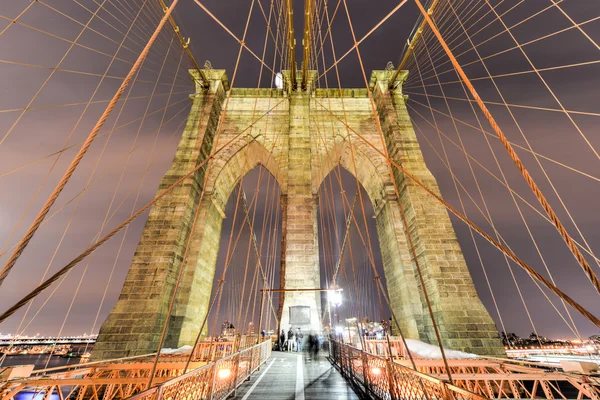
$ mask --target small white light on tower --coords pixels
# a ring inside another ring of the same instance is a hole
[[[275,84],[276,88],[281,89],[283,88],[283,79],[281,71],[275,74]]]

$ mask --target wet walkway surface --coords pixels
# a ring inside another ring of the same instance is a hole
[[[236,392],[235,399],[248,400],[264,400],[277,399],[293,400],[360,399],[337,370],[333,367],[325,357],[326,353],[321,353],[317,360],[310,360],[306,354],[290,352],[278,352],[274,351],[271,357],[261,368],[252,375],[249,381],[240,386]]]

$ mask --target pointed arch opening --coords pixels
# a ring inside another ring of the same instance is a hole
[[[326,329],[342,329],[348,340],[359,341],[357,329],[362,329],[364,334],[381,336],[390,326],[391,312],[386,300],[387,287],[381,250],[379,244],[375,214],[376,209],[370,200],[374,192],[368,193],[361,181],[346,168],[347,163],[342,154],[339,165],[330,168],[321,181],[318,190],[319,247],[321,274],[321,286],[325,288],[338,288],[342,290],[342,301],[340,305],[328,298],[327,293],[322,295],[323,313],[323,324]],[[358,327],[357,322],[361,322],[361,328]]]
[[[278,288],[281,245],[281,209],[282,177],[277,162],[261,143],[244,137],[218,156],[210,169],[198,223],[195,230],[188,262],[175,309],[170,320],[169,332],[173,333],[169,339],[170,347],[194,344],[198,335],[214,337],[224,334],[257,334],[261,330],[276,330],[277,293],[269,293],[264,298],[262,312],[260,310],[261,290]]]

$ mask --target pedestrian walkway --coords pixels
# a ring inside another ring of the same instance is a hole
[[[260,370],[254,373],[249,381],[240,386],[236,392],[235,399],[248,400],[295,400],[358,399],[358,397],[340,374],[329,362],[322,353],[317,360],[309,360],[306,354],[290,352],[278,352],[274,351],[271,358],[263,365]]]

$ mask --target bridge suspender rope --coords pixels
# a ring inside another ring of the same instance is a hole
[[[310,67],[310,63],[311,43],[313,35],[312,25],[313,13],[314,4],[315,0],[305,0],[305,12],[304,10],[305,17],[304,22],[303,49],[302,76],[302,81],[301,86],[302,90],[307,90],[308,72]]]
[[[348,208],[348,223],[353,222],[356,228],[363,245],[370,250],[367,254],[370,264],[375,275],[376,288],[381,308],[381,294],[384,297],[392,315],[393,321],[397,329],[412,366],[416,370],[416,365],[412,354],[408,347],[403,331],[384,289],[375,267],[370,239],[366,242],[361,233],[360,228],[357,224],[353,209],[358,196],[361,195],[360,188],[360,184],[357,180],[357,186],[358,190],[351,206],[343,190],[342,191],[342,200],[344,207],[344,212]],[[325,33],[329,33],[334,61],[332,68],[335,68],[338,85],[338,90],[341,90],[339,71],[337,65],[340,60],[336,58],[332,35],[330,29]],[[343,265],[342,261],[343,249],[340,249],[339,260],[334,273],[337,274],[339,268]],[[343,188],[339,170],[334,169],[338,184]],[[330,20],[327,8],[323,7],[327,18],[328,26],[331,27],[332,19]],[[354,265],[354,261],[351,250],[352,246],[350,240],[348,243],[352,265]],[[349,227],[347,224],[346,229],[346,233],[344,237],[344,244],[349,234]],[[364,218],[365,214],[364,205],[361,200],[361,209]],[[331,156],[326,145],[327,158],[331,161]],[[325,75],[325,82],[327,90],[329,90],[327,77]],[[320,52],[323,56],[323,65],[325,70],[325,65],[324,52]],[[321,134],[319,135],[324,145],[326,144]],[[324,44],[323,39],[321,36],[321,48]],[[345,114],[345,109],[342,96],[342,105]],[[352,129],[348,129],[348,139],[350,143],[349,133]],[[333,120],[331,120],[332,126],[332,135],[333,133]],[[365,229],[369,229],[365,222]],[[337,238],[337,229],[336,231],[336,237],[339,243],[339,238]],[[342,122],[347,126],[347,121]],[[356,167],[354,164],[355,173],[356,175]],[[343,268],[344,276],[346,271]],[[334,200],[332,195],[332,205]],[[330,101],[329,94],[327,99]],[[335,219],[335,211],[333,215]]]
[[[177,295],[185,268],[190,246],[198,219],[202,202],[205,196],[210,171],[213,165],[212,158],[211,158],[206,171],[202,189],[198,203],[194,212],[194,217],[193,221],[178,275],[176,283],[166,316],[159,342],[157,354],[155,358],[152,370],[148,380],[147,388],[151,387],[154,376],[158,363],[161,350],[165,340],[168,327],[168,323]],[[244,49],[244,45],[250,22],[255,2],[255,0],[251,1],[243,35],[240,44],[235,67],[233,73],[230,87],[233,87],[237,73],[242,53]],[[225,118],[232,91],[229,89],[224,103],[223,110],[220,116],[214,141],[217,142],[223,130],[223,122]],[[217,313],[218,313],[222,291],[222,287],[218,294]],[[227,262],[220,281],[221,286],[227,271]],[[207,320],[206,317],[199,331],[200,336]],[[239,204],[239,200],[236,204],[235,214],[237,214]],[[228,246],[228,254],[231,241],[232,229]],[[264,55],[260,61],[264,66]],[[241,189],[238,193],[238,201],[241,194]],[[244,162],[247,163],[247,156]],[[249,127],[252,129],[253,125]],[[234,223],[236,218],[234,217]]]
[[[358,317],[362,320],[361,315],[362,311],[358,305],[360,302],[362,305],[363,301],[359,297],[356,276],[356,271],[354,267],[355,266],[351,242],[348,242],[348,246],[351,259],[352,274],[355,290],[356,299],[354,303],[356,308],[354,311]],[[339,253],[338,268],[340,267],[343,255],[343,249],[340,249]],[[333,172],[337,178],[341,188],[343,187],[341,183],[341,179],[339,175],[339,171],[335,170]],[[317,53],[316,52],[316,36],[312,35],[313,47],[313,52]],[[335,164],[331,158],[329,151],[325,145],[325,150],[327,157],[332,164]],[[351,222],[352,214],[352,208],[349,211],[349,218],[346,225],[348,227]],[[354,204],[360,195],[360,185],[358,185],[359,190],[354,200]],[[346,241],[349,236],[349,231],[347,228],[346,230],[344,242]],[[350,205],[343,201],[344,210],[344,214],[346,214],[346,206]],[[331,281],[335,283],[335,277],[338,273],[333,272],[334,279]],[[336,234],[336,239],[339,241],[338,233],[336,228],[335,232]],[[345,196],[343,189],[342,188],[342,197],[344,200]],[[314,63],[318,62],[316,53]],[[327,191],[326,183],[324,182],[325,191]],[[321,37],[321,47],[323,47],[323,41]],[[328,241],[323,241],[325,245]],[[362,342],[363,337],[359,337]],[[331,21],[329,21],[329,26],[331,25]],[[317,130],[320,134],[320,131],[317,127]],[[333,217],[335,218],[335,213],[333,213]],[[324,54],[321,51],[320,54]],[[330,196],[324,196],[327,198]],[[346,272],[344,269],[344,274]],[[315,31],[313,28],[313,32]],[[327,85],[327,78],[326,83]],[[359,233],[360,236],[360,230]]]
[[[350,223],[354,222],[359,235],[363,241],[363,245],[367,248],[355,219],[353,219],[354,214],[353,211],[356,201],[361,197],[360,184],[356,178],[355,172],[355,179],[357,187],[357,192],[354,198],[352,205],[348,202],[345,194],[339,170],[335,170],[334,174],[341,189],[343,209],[344,215],[347,215],[346,224],[346,228],[342,246],[339,250],[338,260],[336,264],[331,267],[335,268],[332,272],[332,285],[336,285],[338,271],[342,264],[345,245],[347,242],[350,258],[351,275],[354,285],[356,298],[354,302],[356,308],[354,312],[362,321],[362,310],[357,305],[364,302],[360,299],[357,285],[355,263],[352,248],[352,243],[348,240],[350,233]],[[331,27],[335,15],[330,20],[326,4],[324,1],[324,10],[327,16],[327,20],[328,28],[325,34],[329,34],[332,49],[333,61],[336,62],[336,57]],[[324,146],[327,157],[332,164],[336,164],[325,144]],[[336,67],[336,76],[338,80],[338,89],[341,95],[341,86],[337,66]],[[331,198],[331,209],[335,216],[334,198],[332,193]],[[345,120],[346,118],[346,112],[342,95],[340,97]],[[344,275],[348,286],[350,281],[346,274],[346,270],[344,269]],[[327,78],[325,81],[327,90],[329,90]],[[339,244],[339,239],[336,228],[336,239]],[[325,45],[321,37],[321,48]],[[362,335],[358,337],[362,342],[364,339]],[[351,146],[350,145],[351,156],[354,157]],[[340,0],[336,8],[336,12],[341,2]],[[315,53],[315,64],[317,61],[317,56]],[[324,51],[319,53],[324,57]],[[334,187],[330,184],[330,191]],[[333,124],[331,128],[333,136]],[[324,142],[321,134],[320,136],[322,141]],[[353,163],[355,171],[356,173],[356,167]],[[327,191],[326,185],[324,190]],[[328,102],[330,98],[328,94]],[[364,215],[364,207],[363,210],[363,217]]]
[[[538,336],[538,331],[532,317],[518,281],[513,271],[513,269],[507,256],[503,255],[508,270],[519,295],[522,304],[533,331]],[[483,202],[487,217],[486,219],[492,227],[496,240],[501,241],[509,248],[510,248],[500,236],[493,221],[474,171],[469,163],[470,170],[475,182]],[[481,266],[486,278],[502,328],[503,333],[507,331],[506,330],[490,284],[485,269],[472,229],[469,229],[470,235],[479,258]],[[433,72],[438,83],[447,108],[451,116],[453,114],[447,99],[438,74],[435,65],[433,65]],[[455,174],[451,172],[453,182],[463,214],[468,217],[458,186]],[[447,167],[452,171],[451,163],[443,141],[441,135],[439,135],[441,145]],[[420,66],[417,57],[412,53],[419,77],[423,84],[423,79]],[[431,53],[426,41],[423,39],[423,46],[428,57],[431,63]],[[526,220],[522,218],[525,225],[535,246],[537,247],[537,243],[530,230]],[[432,118],[436,132],[440,131],[437,119],[432,112]],[[453,126],[461,144],[463,143],[460,133],[454,121]],[[553,284],[555,283],[548,269],[544,259],[538,251],[539,254]],[[431,105],[428,95],[427,89],[423,88],[427,99],[428,105]],[[567,322],[567,326],[575,333],[572,327]],[[568,309],[563,301],[567,313],[569,313]],[[542,345],[541,340],[537,339],[541,347]],[[540,289],[538,282],[533,281]],[[518,204],[514,203],[520,211]],[[501,167],[499,166],[501,173],[503,173]],[[555,305],[551,301],[550,305]],[[559,315],[562,316],[559,311]]]
[[[378,148],[367,140],[362,135],[352,128],[319,101],[314,100],[331,115],[342,123],[369,146],[379,154],[388,159],[392,166],[393,166],[402,172],[410,179],[441,203],[451,212],[475,231],[498,249],[504,253],[529,274],[565,301],[596,326],[600,328],[600,319],[599,319],[545,278],[517,256],[516,254],[502,245],[464,215],[443,199],[432,191],[422,182],[403,167],[391,159]]]
[[[538,255],[552,283],[556,285],[552,274],[543,255],[528,223],[524,216],[520,206],[516,199],[515,193],[510,188],[504,172],[496,157],[495,152],[489,141],[488,135],[484,135],[484,138],[499,170],[503,180],[498,181],[508,188],[512,200],[520,215],[521,219],[525,226],[529,236],[532,241]],[[510,248],[507,242],[500,235],[496,228],[478,180],[472,167],[470,158],[467,156],[466,160],[468,164],[473,178],[476,184],[484,206],[485,214],[480,210],[494,231],[494,234],[497,240],[503,243],[506,247]],[[567,326],[579,340],[583,340],[580,334],[568,308],[563,300],[561,299],[564,309],[570,321],[569,323],[562,314],[543,290],[537,281],[532,280],[537,287]],[[460,120],[455,118],[451,110],[443,85],[441,81],[436,67],[432,64],[432,68],[446,105],[449,114],[445,114],[452,120],[454,128],[460,143],[457,147],[467,155],[467,153],[459,130],[455,123]],[[516,278],[506,255],[504,255],[507,265],[511,275],[531,324],[535,333],[536,329]],[[414,57],[415,64],[419,73],[421,84],[426,95],[428,104],[423,106],[431,110],[433,120],[436,120],[435,115],[433,113],[434,109],[431,105],[424,81],[420,71],[421,71],[417,57]],[[484,131],[481,121],[476,112],[473,104],[469,102],[470,107],[473,112],[479,128],[473,127],[482,132]],[[454,180],[464,188],[458,179],[451,170],[450,161],[447,154],[445,163],[451,172]],[[430,63],[434,63],[425,40],[421,41],[428,55]],[[439,134],[441,144],[443,148],[442,131],[435,126],[434,127]],[[575,241],[575,243],[590,255],[592,252]],[[456,82],[460,82],[464,93],[468,97],[467,90],[460,79]],[[450,4],[454,17],[458,20],[459,16]],[[483,270],[487,281],[487,274],[483,262],[480,261]],[[463,214],[467,214],[461,199],[460,199]],[[502,321],[497,304],[496,309],[502,325],[504,325]],[[538,212],[540,216],[548,220],[545,214]],[[419,112],[412,107],[410,108],[422,117]],[[457,195],[461,198],[458,188],[456,186]],[[474,244],[477,250],[477,242],[472,238]],[[488,279],[488,286],[491,293],[491,286]],[[582,235],[585,245],[589,246]],[[507,332],[504,326],[502,331]],[[492,296],[496,305],[494,296],[492,292]],[[428,141],[427,136],[422,136]],[[462,27],[462,23],[459,20],[459,23]],[[574,222],[572,217],[570,221]],[[449,139],[445,134],[445,138]],[[474,200],[469,195],[472,201]],[[476,49],[474,50],[478,53]],[[559,194],[555,191],[557,195]],[[582,233],[578,230],[580,234]]]
[[[5,320],[32,299],[34,298],[47,288],[54,282],[64,275],[81,261],[122,230],[134,220],[141,215],[185,180],[202,168],[219,153],[226,148],[247,131],[251,127],[248,126],[222,146],[217,149],[211,154],[205,160],[189,171],[170,186],[161,192],[152,200],[146,204],[97,242],[85,250],[79,255],[38,286],[7,310],[0,315],[0,323]],[[258,118],[250,125],[253,125],[266,116],[281,104],[284,100],[281,100]]]
[[[341,264],[345,249],[349,239],[349,235],[352,219],[353,214],[350,212],[348,212],[346,220],[346,228],[345,233],[339,253],[338,260],[334,267],[332,278],[332,285],[336,284],[337,277]],[[351,208],[353,211],[357,199],[359,195],[360,187],[358,187],[357,192],[354,197],[353,202]]]
[[[342,122],[342,123],[348,125],[338,117],[335,115],[329,110],[329,113]],[[462,216],[461,219],[466,222],[473,224],[467,219],[465,220]],[[577,309],[579,308],[575,307],[579,312],[582,312],[582,309]],[[372,148],[374,146],[367,141],[367,142]],[[478,233],[482,233],[484,231],[479,230]],[[327,108],[320,104],[323,108],[327,109]],[[361,136],[359,134],[355,132],[359,137]],[[399,168],[401,168],[397,165],[394,165]],[[574,303],[570,302],[571,305],[574,305],[572,304]],[[450,210],[451,211],[454,213],[455,209],[454,211]],[[596,324],[597,324],[596,322],[592,321],[593,322]],[[366,141],[363,137],[362,139]],[[377,151],[381,153],[378,149]],[[552,283],[551,286],[554,286]],[[500,250],[502,250],[503,251],[501,247]],[[444,205],[448,206],[447,204]],[[522,266],[523,268],[523,265],[519,265]],[[513,258],[512,255],[511,258]],[[535,274],[532,275],[535,276]],[[432,194],[431,192],[430,194]],[[393,164],[393,161],[392,162]],[[412,179],[412,176],[411,177]],[[514,254],[513,255],[514,257]]]
[[[487,240],[504,253],[532,276],[555,293],[588,319],[595,325],[600,327],[600,320],[590,313],[576,302],[517,257],[514,253],[495,240],[467,218],[438,196],[427,188],[423,183],[418,180],[402,167],[392,160],[385,154],[362,136],[351,128],[348,124],[317,100],[316,101],[319,105],[329,112],[329,114],[338,120],[376,151],[380,154],[388,159],[390,163],[403,172],[412,180],[443,204],[450,211],[466,223]],[[422,13],[424,11],[421,6]]]
[[[287,32],[288,33],[287,40],[288,57],[290,74],[290,79],[292,90],[296,90],[297,86],[296,77],[296,73],[297,69],[295,57],[295,46],[296,42],[295,38],[293,20],[293,13],[292,0],[283,0],[286,2],[288,23]]]
[[[171,26],[173,30],[178,38],[183,49],[185,53],[194,67],[194,68],[198,73],[202,81],[202,87],[208,87],[210,83],[205,74],[203,69],[201,69],[189,47],[190,39],[186,40],[181,33],[179,27],[176,23],[172,15],[169,15],[168,19]],[[163,0],[159,0],[161,5],[166,12],[168,8]]]
[[[342,189],[342,198],[344,202],[344,210],[347,203],[349,207],[348,213],[357,229],[360,238],[364,246],[369,249],[368,256],[371,262],[371,266],[375,275],[375,279],[377,284],[378,294],[382,293],[392,314],[393,320],[399,333],[413,368],[416,370],[416,364],[406,342],[402,329],[388,298],[383,290],[383,286],[376,270],[372,252],[370,238],[368,238],[368,245],[365,241],[360,231],[360,229],[354,217],[353,208],[348,201],[344,191]],[[329,14],[326,5],[324,9],[328,24],[328,31],[331,45],[336,76],[338,83],[338,89],[341,95],[341,84],[338,66],[339,60],[336,60],[334,43],[331,29],[332,19],[329,18]],[[349,132],[353,131],[347,123],[345,108],[342,95],[342,108],[344,112],[344,120],[342,121],[339,117],[334,116],[346,126],[347,130],[351,153],[356,177],[356,165],[354,160],[354,156]],[[365,214],[364,205],[361,197],[361,208],[364,218]],[[361,196],[360,188],[360,184],[357,179],[357,185],[358,189],[357,196]],[[342,186],[341,177],[336,173],[341,188]],[[352,257],[351,244],[349,241],[349,250]],[[368,236],[368,228],[365,219],[365,227]],[[325,80],[328,90],[329,88],[327,79],[325,75]],[[328,158],[331,158],[328,150],[326,150]],[[358,47],[356,40],[353,49]],[[332,111],[325,109],[333,116]],[[324,55],[323,62],[325,68]],[[448,374],[451,379],[449,370]],[[333,128],[333,120],[332,122],[332,130]],[[352,258],[352,266],[354,262]],[[321,40],[323,47],[323,40]],[[337,6],[342,2],[340,1]],[[435,320],[432,322],[435,324]],[[443,347],[441,351],[443,352]]]
[[[265,273],[261,261],[260,257],[262,249],[262,236],[260,250],[256,247],[256,241],[254,233],[254,214],[251,222],[249,218],[249,210],[246,201],[241,182],[238,186],[238,200],[237,198],[234,214],[237,215],[238,208],[241,198],[243,206],[244,219],[237,238],[236,239],[236,245],[240,235],[244,224],[248,224],[251,235],[250,241],[253,243],[257,258],[257,264],[260,269],[264,282],[267,282]],[[233,227],[232,230],[227,251],[227,259],[225,263],[225,267],[220,279],[218,281],[218,285],[213,296],[208,310],[207,311],[197,335],[193,348],[197,346],[211,311],[217,302],[217,315],[215,315],[215,323],[212,330],[214,330],[216,326],[216,320],[220,304],[226,274],[231,258],[230,248],[233,231]],[[185,370],[187,370],[193,356],[193,352],[188,358]],[[252,13],[252,5],[248,15],[246,29],[247,30],[249,21]],[[268,156],[271,157],[277,141],[277,137]],[[257,201],[257,191],[252,201],[252,202]],[[268,20],[267,22],[267,33],[270,28]],[[253,112],[253,117],[256,110],[256,100]],[[275,54],[273,62],[275,65],[276,59],[276,55]],[[259,77],[257,89],[260,85],[260,77]],[[253,124],[247,128],[251,130],[253,128]],[[263,235],[264,233],[264,224],[265,220],[263,218]],[[265,114],[263,116],[270,114],[272,109]],[[234,77],[237,70],[237,62],[236,67],[233,77]],[[273,305],[271,300],[271,307],[274,313]],[[246,156],[244,163],[247,164],[247,158]],[[263,51],[263,60],[265,55],[265,50]],[[271,12],[274,4],[271,3]],[[231,90],[228,94],[228,100],[231,93]],[[260,178],[257,183],[257,190],[260,180]],[[236,219],[235,215],[233,219],[235,224]],[[248,252],[246,262],[248,261],[249,255]],[[266,49],[266,37],[265,39],[265,49]],[[274,107],[276,107],[282,102],[280,102]],[[274,182],[273,189],[276,187]],[[261,67],[261,75],[262,73],[262,65]],[[256,203],[254,206],[256,211]],[[269,18],[270,18],[271,13],[270,11]],[[239,55],[238,57],[238,63],[239,61]],[[279,31],[278,27],[277,34]],[[156,367],[155,363],[154,370]],[[246,30],[244,36],[246,35]],[[226,110],[225,106],[224,110]],[[150,387],[149,383],[148,387]],[[240,53],[241,55],[241,48]]]
[[[497,238],[496,239],[496,243],[500,243],[498,244],[502,245],[504,244],[501,243],[501,239]],[[469,220],[467,216],[465,215],[463,215],[466,220],[465,222],[468,221],[469,221],[469,222],[466,223],[468,223],[471,221]],[[370,241],[368,237],[368,231],[367,233],[367,243],[370,244]],[[551,282],[551,284],[555,287],[557,286],[553,283],[555,282]],[[357,43],[355,40],[355,47],[357,47]],[[246,211],[246,218],[248,218],[248,214]],[[388,162],[393,163],[393,161],[390,161],[388,158]],[[396,165],[394,165],[398,168],[402,168],[400,167]],[[252,129],[252,125],[251,124],[250,129]],[[255,248],[256,247],[256,243],[254,243]],[[372,259],[372,255],[370,255],[371,257],[370,258]],[[347,126],[347,121],[345,123]],[[361,207],[362,205],[362,200],[361,202]],[[570,235],[569,237],[567,233],[567,235],[570,239]],[[480,232],[478,231],[478,233],[482,233]],[[504,245],[504,246],[508,247],[505,245],[505,244]],[[407,175],[407,176],[411,177],[408,175]],[[508,249],[509,251],[511,250],[509,249]],[[364,217],[364,212],[363,215]],[[565,233],[566,235],[566,230]],[[527,172],[526,170],[525,172]],[[464,214],[464,210],[463,213]],[[558,223],[560,223],[559,221]],[[475,229],[474,227],[473,229]],[[573,243],[575,243],[574,241]],[[498,247],[497,245],[496,247]],[[264,59],[264,56],[263,57]],[[349,130],[350,132],[350,129]]]
[[[421,12],[451,61],[457,72],[467,87],[493,129],[496,133],[512,159],[536,197],[548,215],[550,219],[585,272],[593,286],[600,294],[600,281],[575,243],[564,227],[541,191],[527,170],[491,114],[480,97],[472,84],[438,30],[419,0],[414,0]]]
[[[93,245],[89,247],[82,253],[33,290],[19,301],[12,307],[5,311],[0,317],[0,323],[34,298],[53,283],[69,271],[82,260],[123,229],[139,216],[171,191],[183,181],[205,166],[206,163],[213,159],[216,154],[220,152],[237,139],[248,130],[252,128],[254,124],[264,117],[268,115],[284,101],[282,100],[272,107],[226,143],[211,154],[202,162],[183,176],[162,192],[158,194],[155,198],[140,209],[118,226]],[[250,51],[244,44],[242,47]],[[164,26],[165,17],[162,21]],[[273,70],[267,66],[267,69]]]
[[[437,322],[434,315],[429,296],[425,283],[412,236],[401,199],[400,193],[396,181],[392,178],[395,193],[398,203],[407,238],[410,246],[410,249],[417,272],[422,291],[432,323],[440,351],[446,370],[450,382],[453,382],[451,373],[443,345]],[[381,125],[366,75],[362,58],[358,46],[356,52],[368,95],[374,119],[376,123],[382,147],[384,150],[386,159],[391,160],[387,154],[387,148],[385,142]],[[346,14],[352,36],[353,42],[356,43],[356,38],[352,22],[346,0],[341,0],[343,1]],[[391,165],[388,160],[387,167],[391,177],[393,177],[393,173]]]
[[[470,156],[466,150],[460,134],[456,127],[460,144],[456,143],[445,134],[440,128],[428,121],[427,121],[437,132],[443,147],[442,137],[449,140],[454,145],[464,153],[479,194],[483,203],[483,209],[477,205],[475,199],[470,195],[465,186],[456,175],[450,165],[450,160],[446,153],[444,158],[440,155],[431,142],[419,127],[415,121],[411,118],[412,123],[442,162],[451,175],[455,183],[455,188],[461,207],[463,214],[468,217],[459,189],[459,186],[466,194],[486,221],[490,224],[498,241],[510,248],[506,241],[499,233],[494,222],[477,177],[473,169]],[[470,231],[471,239],[479,259],[479,263],[481,267],[497,313],[503,332],[507,332],[494,294],[491,285],[479,248],[471,229]],[[532,279],[534,283],[573,333],[581,340],[580,334],[576,333],[577,329],[571,318],[571,324],[567,321],[542,289],[538,282]],[[518,195],[509,187],[503,172],[499,164],[496,164],[499,168],[504,180],[494,177],[507,188],[516,207],[520,212],[520,207],[516,199]],[[509,264],[508,258],[505,254],[504,257],[518,292],[522,292]],[[432,112],[432,116],[435,122],[434,109],[426,104],[413,100]],[[543,258],[541,259],[552,281],[552,283],[556,285],[549,270]],[[417,115],[424,119],[426,118],[417,110],[409,104],[407,104]],[[528,228],[528,231],[532,240],[537,247],[535,239]],[[458,121],[453,115],[447,114],[443,114],[448,116],[454,121]],[[414,60],[418,71],[420,67],[415,56]],[[522,301],[527,313],[527,306],[523,298]],[[565,304],[565,309],[570,318],[570,313]],[[539,213],[542,217],[547,219],[545,214]],[[526,227],[528,227],[526,220],[522,218]],[[495,155],[490,145],[490,151]]]
[[[407,42],[408,46],[402,59],[397,69],[394,74],[389,81],[389,87],[393,88],[396,81],[402,69],[406,64],[415,46],[417,41],[421,35],[426,22],[427,21],[423,20],[414,34],[414,36]],[[439,0],[433,0],[427,12],[430,16],[432,14]]]
[[[69,180],[85,154],[91,145],[100,130],[108,118],[115,106],[146,57],[155,41],[171,14],[179,0],[173,0],[171,6],[166,10],[164,15],[144,48],[133,65],[98,121],[57,185],[48,198],[33,222],[0,272],[0,286],[34,235]]]

